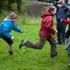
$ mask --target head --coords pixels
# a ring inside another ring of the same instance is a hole
[[[44,7],[42,13],[41,14],[43,15],[49,13],[55,14],[56,12],[56,7],[54,6],[46,6],[48,7]]]
[[[56,12],[56,7],[54,6],[49,6],[49,7],[48,11],[52,13],[53,14],[57,13]]]
[[[15,12],[12,12],[6,17],[13,20],[14,22],[17,18],[17,16]]]

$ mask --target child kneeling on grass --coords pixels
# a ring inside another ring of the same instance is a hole
[[[55,30],[53,28],[53,21],[54,11],[54,7],[48,6],[50,7],[45,7],[44,10],[43,10],[41,15],[42,19],[40,31],[39,36],[40,37],[39,42],[35,43],[37,44],[31,42],[27,40],[22,40],[19,46],[20,49],[23,45],[24,46],[31,48],[38,49],[42,49],[44,45],[46,42],[46,40],[50,43],[51,47],[51,57],[55,57],[57,55],[56,46],[56,42],[53,36],[55,34]]]
[[[12,46],[14,37],[10,35],[10,33],[12,30],[22,33],[22,32],[19,28],[15,23],[16,18],[17,20],[17,15],[13,12],[12,12],[1,22],[0,27],[0,38],[1,38],[7,42],[9,46],[9,51],[8,51],[11,56],[13,53]]]

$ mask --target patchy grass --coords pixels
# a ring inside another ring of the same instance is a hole
[[[35,18],[31,19],[32,21],[33,19],[34,24],[32,23],[28,24],[21,24],[23,23],[17,24],[22,28],[20,29],[25,30],[25,32],[21,34],[19,33],[13,32],[13,34],[15,37],[14,43],[13,45],[14,55],[10,56],[8,53],[8,47],[6,46],[8,46],[1,38],[0,41],[0,45],[1,43],[0,48],[0,70],[70,70],[67,66],[66,64],[67,64],[70,59],[68,58],[66,53],[65,46],[57,45],[58,56],[55,58],[51,58],[50,55],[50,46],[48,42],[46,42],[45,47],[44,45],[43,49],[40,50],[32,49],[24,47],[21,49],[18,48],[19,44],[22,39],[25,39],[33,41],[38,41],[39,37],[38,34],[40,26],[39,24],[35,24],[37,23],[41,20],[37,21],[39,20],[34,20],[37,18]],[[30,21],[30,19],[28,19],[27,23]],[[19,21],[21,19],[20,17]]]

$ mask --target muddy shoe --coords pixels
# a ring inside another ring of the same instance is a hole
[[[25,46],[25,45],[27,42],[27,40],[22,40],[19,46],[19,50],[20,49],[24,46]]]
[[[13,55],[13,51],[9,51],[11,50],[8,51],[9,55]]]

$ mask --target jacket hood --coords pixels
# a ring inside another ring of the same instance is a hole
[[[43,18],[47,16],[55,16],[50,12],[47,13],[43,15],[40,16]]]
[[[8,18],[5,18],[4,21],[14,21]]]

